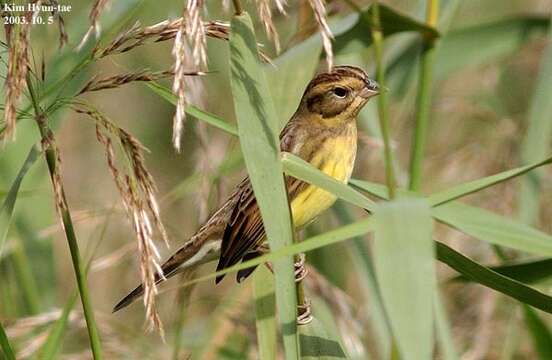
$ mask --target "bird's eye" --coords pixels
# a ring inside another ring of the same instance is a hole
[[[334,95],[340,98],[344,98],[348,94],[348,90],[344,88],[340,87],[337,87],[332,90],[332,91]]]

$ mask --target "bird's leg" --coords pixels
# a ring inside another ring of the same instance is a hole
[[[270,250],[268,244],[266,243],[264,243],[258,247],[257,251],[262,255],[268,254]],[[274,274],[274,270],[273,266],[271,262],[265,262],[264,264],[269,271],[273,274]]]
[[[303,304],[298,304],[298,309],[297,324],[300,325],[305,325],[310,323],[313,319],[312,313],[311,310],[311,304],[310,300],[306,299],[305,298]]]
[[[305,254],[301,253],[295,258],[299,261],[294,262],[295,274],[295,281],[297,282],[301,282],[308,274],[308,270],[305,265]]]
[[[311,304],[310,300],[306,298],[304,291],[302,282],[306,277],[308,275],[308,271],[305,265],[305,255],[302,253],[295,256],[295,276],[297,292],[297,310],[298,314],[297,319],[297,325],[305,325],[311,322],[313,318],[311,310]]]

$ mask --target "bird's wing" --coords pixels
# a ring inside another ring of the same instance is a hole
[[[219,262],[217,267],[217,271],[227,268],[239,262],[249,253],[256,252],[260,244],[264,241],[265,233],[260,211],[250,182],[247,177],[239,184],[236,196],[240,197],[236,203],[223,235]],[[295,196],[306,183],[287,175],[285,181],[290,200]],[[224,276],[223,274],[216,279],[217,283],[221,281]]]

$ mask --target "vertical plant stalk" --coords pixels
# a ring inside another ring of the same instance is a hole
[[[395,194],[396,182],[395,178],[392,152],[389,140],[389,118],[387,110],[387,95],[385,89],[385,71],[383,63],[383,34],[381,26],[378,1],[376,0],[372,6],[371,31],[376,63],[376,78],[382,90],[378,97],[378,113],[379,121],[384,147],[384,157],[385,165],[386,183],[388,190],[389,198],[395,198]]]
[[[549,150],[552,136],[552,102],[550,102],[550,93],[552,78],[552,27],[550,27],[548,35],[548,43],[542,58],[539,72],[538,81],[533,94],[528,116],[529,125],[522,146],[521,159],[524,164],[535,162],[545,157]],[[522,180],[520,192],[519,205],[519,216],[522,221],[529,224],[533,224],[538,220],[540,192],[542,177],[542,169],[532,173]]]
[[[418,191],[420,187],[422,179],[422,169],[429,119],[432,91],[433,69],[436,42],[435,38],[424,37],[423,47],[419,72],[419,88],[416,103],[416,125],[414,131],[412,146],[410,166],[410,175],[409,190]],[[435,27],[437,22],[439,9],[439,0],[428,0],[426,14],[426,23],[428,26]]]
[[[60,177],[58,165],[58,159],[59,155],[57,149],[52,145],[53,135],[47,124],[45,115],[38,102],[37,94],[35,92],[29,75],[27,75],[26,81],[35,113],[35,119],[41,135],[42,141],[45,147],[45,155],[56,198],[56,203],[69,247],[75,274],[85,317],[92,353],[95,360],[102,359],[102,356],[99,333],[95,321],[88,289],[86,278],[85,269],[83,268],[77,240],[73,225],[72,218],[67,203],[63,187],[60,181]]]
[[[235,11],[235,15],[241,15],[243,11],[240,0],[232,0]]]

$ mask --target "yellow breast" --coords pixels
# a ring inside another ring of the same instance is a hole
[[[356,130],[353,134],[349,134],[341,136],[328,138],[320,147],[312,158],[307,160],[321,171],[343,183],[347,183],[350,178],[353,169],[356,152]],[[336,200],[336,196],[316,186],[309,185],[291,201],[291,210],[293,218],[294,226],[298,228],[307,224],[332,205]]]

